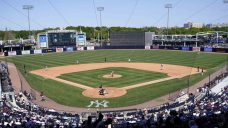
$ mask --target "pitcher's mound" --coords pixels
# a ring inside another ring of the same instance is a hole
[[[119,97],[124,95],[128,92],[126,90],[113,87],[105,87],[102,89],[106,90],[104,91],[104,95],[101,95],[99,94],[100,88],[98,88],[88,89],[82,92],[83,95],[87,97],[94,98],[110,98]]]
[[[119,78],[123,76],[119,74],[112,74],[114,75],[110,74],[106,74],[101,77],[106,78]]]

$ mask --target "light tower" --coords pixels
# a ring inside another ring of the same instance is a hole
[[[224,23],[227,24],[225,25],[226,27],[227,39],[228,41],[228,26],[227,26],[228,23]],[[224,4],[228,4],[228,0],[224,0],[223,2]]]
[[[169,24],[169,11],[172,7],[172,4],[165,4],[165,9],[166,7],[168,11],[167,22],[167,38],[168,36],[169,32],[168,34]]]
[[[104,11],[104,7],[97,7],[97,11],[99,11],[100,15],[100,36],[101,34],[100,39],[100,43],[102,47],[102,33],[101,29],[102,27],[102,23],[101,12]]]
[[[228,40],[228,26],[227,25],[228,23],[226,23],[226,27],[227,31],[226,30],[227,35],[227,39],[225,40]],[[227,56],[227,61],[226,70],[228,73],[228,58]],[[224,4],[228,4],[228,0],[224,0],[224,2],[223,0]]]
[[[29,32],[29,37],[31,43],[31,37],[30,24],[30,12],[29,14],[30,10],[32,10],[34,8],[33,5],[23,5],[23,9],[24,9],[28,11],[28,18]]]

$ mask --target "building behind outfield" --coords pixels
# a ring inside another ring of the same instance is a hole
[[[110,32],[110,46],[145,46],[145,32],[141,31],[133,31],[129,32]]]

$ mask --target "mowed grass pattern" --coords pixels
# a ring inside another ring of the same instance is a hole
[[[79,63],[98,63],[104,62],[104,58],[106,57],[108,62],[127,62],[129,57],[133,62],[160,63],[167,64],[171,64],[187,66],[196,67],[202,67],[208,71],[204,76],[198,75],[194,75],[190,77],[190,85],[192,85],[199,81],[218,69],[218,67],[227,63],[227,55],[225,54],[201,53],[193,52],[171,51],[155,50],[99,50],[95,51],[85,51],[81,52],[61,53],[53,53],[41,55],[18,56],[16,57],[7,57],[7,60],[16,64],[17,67],[25,77],[30,84],[32,88],[44,93],[48,97],[61,104],[78,107],[85,107],[89,105],[90,101],[95,99],[88,98],[82,95],[82,89],[78,88],[68,85],[52,80],[43,78],[29,73],[30,74],[24,75],[24,64],[27,72],[32,70],[44,68],[47,64],[48,67],[62,66],[76,63],[76,60],[79,60]],[[145,102],[150,100],[172,92],[179,90],[188,86],[188,81],[189,77],[186,77],[182,79],[175,79],[146,86],[138,88],[128,90],[127,94],[118,98],[108,99],[109,103],[110,101],[109,107],[119,107],[133,105]]]
[[[101,84],[105,87],[123,87],[136,84],[154,80],[163,78],[167,77],[167,75],[162,73],[156,72],[146,71],[135,69],[120,67],[117,67],[113,68],[106,68],[94,70],[85,71],[73,73],[63,74],[62,75],[57,78],[59,78],[74,82],[78,83],[95,88],[100,86]],[[103,78],[103,75],[109,74],[113,71],[115,73],[122,75],[122,77],[118,78],[110,79],[112,78]]]
[[[168,51],[150,50],[98,50],[96,51],[88,51],[72,52],[66,53],[68,52],[60,53],[54,53],[35,55],[22,56],[12,57],[8,57],[8,60],[15,63],[18,67],[22,68],[25,63],[27,71],[28,70],[32,70],[44,68],[46,66],[51,67],[75,64],[77,59],[78,61],[79,59],[79,63],[98,63],[103,62],[106,57],[108,62],[127,62],[130,57],[132,62],[141,62],[171,64],[187,66],[196,67],[198,66],[203,67],[206,69],[215,67],[225,62],[227,58],[227,55],[217,54],[201,53],[199,54],[195,52]]]

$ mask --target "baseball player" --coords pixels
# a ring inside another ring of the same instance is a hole
[[[203,68],[202,67],[201,74],[203,77],[204,72]]]
[[[46,64],[45,69],[46,72],[48,70],[48,66]]]
[[[114,75],[114,71],[111,72],[111,77],[115,76]]]
[[[164,68],[164,65],[162,63],[160,69],[161,70],[165,69]]]

